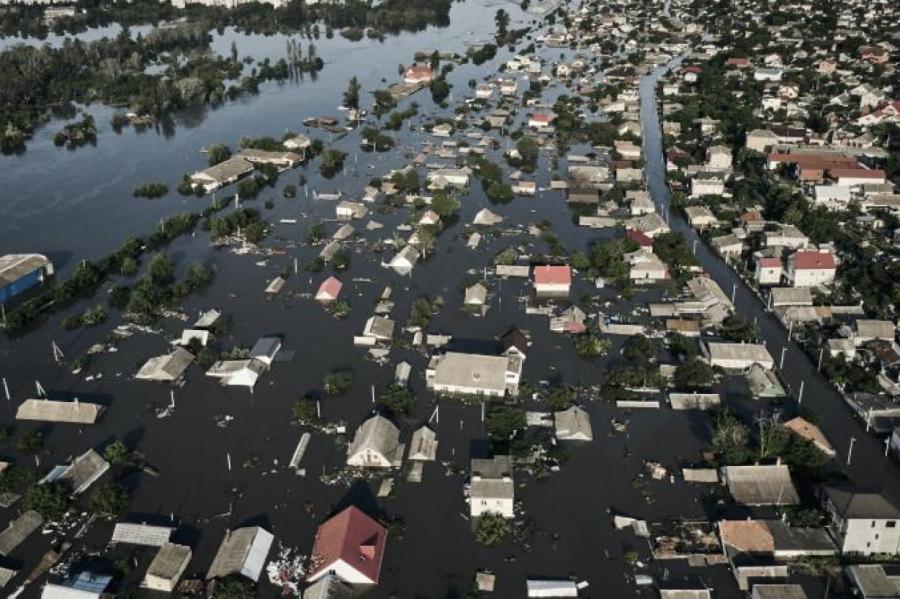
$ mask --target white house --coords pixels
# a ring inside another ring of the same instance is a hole
[[[347,452],[346,464],[349,466],[369,468],[391,468],[397,466],[402,458],[403,447],[399,442],[399,429],[391,422],[382,416],[376,415],[363,422],[357,430]]]
[[[774,366],[774,360],[764,345],[743,343],[707,342],[709,343],[701,343],[701,348],[711,366],[716,366],[728,370],[745,370],[756,364],[771,370]]]
[[[442,355],[432,357],[426,371],[426,386],[434,392],[464,395],[480,395],[502,397],[508,392],[513,395],[517,394],[521,376],[523,359],[517,355],[498,356],[452,352],[448,352]]]
[[[828,529],[844,554],[857,555],[875,555],[879,554],[900,555],[900,509],[885,496],[879,493],[859,491],[851,488],[834,486],[824,488],[824,506],[830,517]]]
[[[789,256],[787,260],[786,277],[793,287],[811,287],[832,283],[836,273],[836,263],[834,253],[811,250],[798,250]]]
[[[411,245],[407,245],[394,256],[390,262],[389,265],[394,271],[401,275],[409,274],[418,260],[420,255],[418,250]]]
[[[470,511],[470,517],[476,518],[486,514],[496,514],[511,520],[514,516],[514,487],[512,458],[508,455],[499,455],[489,459],[471,459],[471,478],[469,495]]]

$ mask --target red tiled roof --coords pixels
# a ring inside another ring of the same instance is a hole
[[[337,561],[342,561],[359,572],[374,583],[378,582],[387,536],[387,531],[383,526],[354,506],[350,506],[324,523],[318,528],[312,552],[308,579],[312,580],[317,574],[330,569]]]
[[[697,74],[702,72],[703,70],[701,67],[697,66],[690,66],[683,68],[684,72],[691,73],[695,73]]]
[[[846,177],[882,179],[886,176],[885,171],[878,169],[850,168],[838,168],[834,169],[830,169],[829,173],[832,178]]]
[[[647,235],[643,232],[639,230],[635,229],[629,229],[626,233],[626,239],[634,241],[642,247],[653,247],[653,240]]]
[[[836,268],[835,256],[829,252],[807,251],[797,251],[792,257],[795,269],[812,269],[832,269]]]
[[[758,260],[758,265],[763,268],[768,268],[781,267],[782,265],[781,259],[776,257],[763,257]]]
[[[571,285],[571,270],[569,266],[557,266],[547,265],[545,266],[538,266],[534,268],[534,280],[535,284],[560,284]]]
[[[330,297],[336,298],[339,294],[342,288],[342,282],[335,277],[332,276],[321,283],[316,294],[316,297],[325,294]]]
[[[430,66],[424,65],[414,65],[407,68],[404,74],[405,77],[410,78],[416,78],[433,77],[433,71]]]

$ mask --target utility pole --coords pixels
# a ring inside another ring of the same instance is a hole
[[[801,380],[800,389],[799,388],[798,399],[798,405],[802,404],[803,392],[804,390],[805,380]]]
[[[820,349],[817,366],[817,371],[821,371],[822,362],[824,353],[824,347],[820,348]]]
[[[891,438],[889,437],[887,438],[886,438],[884,442],[885,444],[885,454],[884,452],[885,457],[888,457],[890,446],[890,442]]]
[[[856,437],[851,437],[850,443],[849,446],[847,460],[846,465],[849,466],[851,465],[852,455],[853,448],[856,441]]]
[[[11,401],[11,397],[8,386],[7,380],[4,376],[2,379],[2,383],[6,399],[8,402]]]
[[[783,367],[785,356],[787,349],[787,345],[783,346],[780,358],[779,367],[780,371]]]
[[[737,284],[735,283],[733,283],[733,288],[731,296],[731,302],[733,305],[735,301]]]

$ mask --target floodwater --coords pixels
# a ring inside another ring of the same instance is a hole
[[[486,205],[513,225],[549,220],[565,248],[585,250],[592,239],[609,234],[576,227],[558,191],[500,206],[489,205],[477,182],[463,199],[459,218],[441,234],[436,253],[405,278],[379,267],[383,257],[356,246],[349,271],[340,276],[352,313],[338,322],[308,298],[263,299],[265,284],[280,271],[308,262],[320,249],[302,244],[307,223],[333,216],[333,203],[300,195],[294,200],[281,199],[280,187],[297,182],[301,171],[290,171],[252,203],[273,221],[297,217],[298,224],[275,224],[268,243],[286,250],[257,266],[257,258],[211,249],[206,232],[175,240],[167,250],[182,271],[195,260],[213,266],[218,274],[211,287],[183,303],[188,314],[215,307],[234,319],[233,329],[221,346],[250,345],[261,335],[281,334],[293,357],[264,375],[254,392],[220,388],[194,365],[178,388],[131,380],[139,364],[164,351],[186,323],[172,319],[163,322],[163,335],[137,335],[120,343],[117,351],[96,356],[80,376],[53,362],[49,345],[55,340],[70,361],[107,336],[119,315],[95,329],[63,332],[61,319],[102,299],[102,293],[48,319],[39,329],[13,342],[0,343],[0,374],[8,379],[14,401],[0,404],[0,421],[11,424],[17,403],[33,395],[35,379],[54,397],[100,402],[110,409],[94,427],[17,425],[17,434],[36,427],[45,434],[44,468],[119,437],[144,455],[160,476],[136,475],[127,480],[133,495],[125,520],[174,520],[181,528],[175,540],[191,544],[195,554],[186,574],[204,574],[226,528],[263,523],[283,544],[308,554],[316,527],[335,509],[353,502],[374,513],[403,517],[406,533],[389,539],[380,583],[366,597],[463,597],[480,568],[498,573],[497,597],[523,597],[526,577],[572,577],[589,582],[586,597],[624,597],[638,593],[621,556],[635,550],[647,563],[647,542],[612,529],[611,510],[657,521],[673,517],[706,519],[723,514],[717,488],[649,481],[655,501],[648,504],[630,482],[650,459],[669,467],[698,459],[709,438],[704,415],[666,410],[625,414],[600,401],[588,403],[596,442],[568,448],[569,460],[560,471],[538,481],[518,477],[517,497],[535,531],[526,544],[483,548],[474,542],[462,493],[466,475],[448,474],[444,461],[465,472],[470,457],[485,453],[485,433],[478,406],[448,400],[440,403],[438,463],[426,464],[422,484],[398,483],[391,498],[374,499],[378,480],[323,484],[318,476],[340,472],[345,454],[343,440],[315,431],[303,462],[305,478],[285,468],[304,429],[290,423],[291,404],[307,393],[319,394],[323,375],[340,367],[354,370],[354,386],[344,396],[322,399],[323,419],[346,422],[351,433],[372,411],[371,388],[378,394],[392,382],[394,365],[404,359],[413,365],[412,385],[418,401],[414,415],[400,422],[403,441],[434,412],[435,400],[424,388],[425,354],[405,344],[391,350],[390,365],[377,365],[352,345],[386,285],[394,288],[394,319],[402,326],[415,298],[442,296],[446,304],[427,331],[454,335],[458,343],[487,344],[513,324],[531,333],[532,345],[524,369],[528,381],[556,380],[585,385],[600,383],[603,370],[619,364],[620,338],[607,358],[590,362],[576,357],[568,338],[548,332],[546,316],[527,316],[518,298],[530,293],[524,282],[491,280],[491,307],[484,319],[463,314],[460,282],[473,280],[500,250],[513,244],[539,254],[547,245],[524,232],[485,240],[477,252],[465,248],[465,224]],[[52,255],[66,273],[81,258],[97,258],[117,247],[126,236],[149,233],[159,218],[181,211],[198,210],[208,199],[169,197],[153,201],[131,198],[131,188],[145,181],[166,181],[172,188],[182,175],[205,165],[199,148],[220,141],[235,146],[240,136],[280,135],[287,127],[299,132],[303,117],[335,113],[348,79],[356,74],[367,91],[396,80],[396,64],[410,62],[414,51],[429,48],[463,51],[466,43],[486,40],[493,31],[493,12],[501,5],[517,20],[525,19],[515,6],[471,1],[454,5],[449,28],[354,44],[340,38],[315,42],[327,65],[315,80],[263,86],[260,95],[212,110],[176,115],[173,128],[114,134],[103,117],[98,145],[71,152],[54,147],[50,139],[59,122],[41,129],[24,155],[1,158],[0,188],[6,190],[0,210],[0,252],[38,251]],[[356,132],[334,143],[351,154],[344,173],[329,181],[320,179],[315,162],[303,170],[311,189],[358,194],[369,179],[410,161],[408,153],[359,154]],[[653,87],[658,72],[641,86],[645,142],[651,190],[658,202],[665,202]],[[455,98],[509,56],[505,48],[486,66],[458,65],[450,77]],[[12,561],[24,569],[8,588],[14,588],[50,544],[48,536],[35,535],[13,553]],[[723,597],[740,597],[728,570],[722,567],[694,570]],[[236,36],[240,53],[281,52],[284,39]],[[369,215],[386,226],[381,232],[363,233],[366,239],[389,238],[393,227],[410,218],[407,210]],[[288,279],[289,292],[311,293],[328,274],[299,272]],[[75,549],[101,548],[108,541],[112,525],[97,523]],[[639,571],[661,578],[689,573],[683,564],[652,564]],[[592,292],[603,302],[617,299],[612,289],[596,290],[581,280],[572,288],[572,299]],[[446,114],[421,93],[400,104],[419,103],[421,116]],[[639,292],[633,303],[621,301],[615,311],[626,312],[662,291]],[[157,420],[152,409],[169,402],[173,390],[176,406],[173,416]],[[550,181],[549,156],[542,155],[538,182],[544,188]],[[403,146],[423,141],[424,132],[408,132],[395,136]],[[627,435],[612,435],[610,419],[628,420]],[[28,464],[6,440],[4,457]],[[738,293],[738,305],[753,309],[747,292]],[[857,443],[860,457],[871,457],[871,444]],[[702,264],[713,271],[716,259],[700,252]],[[260,596],[277,596],[277,590],[264,582]],[[808,380],[806,402],[818,402]],[[276,203],[271,211],[261,207],[270,196]],[[23,596],[36,596],[39,587],[32,584]],[[227,415],[232,419],[224,428],[215,424]],[[793,352],[798,371],[805,359]],[[839,447],[841,436],[826,430]],[[776,325],[762,323],[767,336]]]

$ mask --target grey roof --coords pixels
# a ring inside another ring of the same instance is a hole
[[[32,510],[28,510],[10,523],[6,529],[0,533],[0,555],[7,556],[31,534],[43,524],[44,520],[42,516],[36,511]]]
[[[729,490],[737,503],[745,505],[793,505],[799,503],[799,497],[791,479],[789,470],[786,465],[756,465],[752,466],[728,466],[723,469],[723,475],[727,483]]]
[[[0,567],[0,588],[4,587],[15,577],[19,570],[6,567]]]
[[[110,543],[123,543],[148,546],[155,546],[160,547],[168,543],[174,528],[163,526],[156,526],[144,524],[121,522],[123,523],[116,523]]]
[[[46,399],[28,399],[19,406],[16,415],[16,420],[25,420],[66,423],[85,424],[94,424],[104,409],[103,405],[73,401],[53,401]]]
[[[824,528],[790,526],[779,520],[765,521],[769,531],[773,538],[775,551],[802,551],[808,553],[826,553],[830,552],[837,553],[837,547]]]
[[[801,586],[797,584],[753,584],[752,599],[807,599],[807,595]]]
[[[782,397],[786,394],[784,389],[775,373],[762,367],[757,364],[753,364],[745,375],[752,396],[757,397]]]
[[[70,486],[75,494],[79,494],[85,491],[104,473],[109,469],[110,465],[104,458],[93,449],[89,449],[84,453],[76,458],[55,480],[66,484]]]
[[[554,413],[554,418],[556,437],[561,440],[585,441],[589,441],[593,440],[592,431],[589,414],[583,409],[577,406],[572,406],[564,411],[558,411]]]
[[[426,426],[423,426],[413,432],[409,449],[409,459],[414,460],[431,461],[435,459],[438,443],[436,433]]]
[[[304,591],[302,595],[303,599],[352,599],[354,592],[352,587],[345,583],[333,574],[328,574],[318,580]]]
[[[509,358],[502,356],[495,356],[452,352],[448,352],[437,358],[433,380],[435,386],[450,386],[475,387],[497,391],[503,393],[506,388],[506,374],[509,364]]]
[[[207,579],[220,578],[235,574],[241,574],[256,581],[262,569],[266,557],[274,539],[271,533],[260,527],[245,527],[226,532],[207,574]]]
[[[771,365],[774,361],[766,347],[760,344],[736,343],[708,342],[707,346],[709,354],[711,360],[733,360],[757,363],[761,365]]]
[[[379,415],[375,415],[362,423],[355,433],[353,440],[348,449],[348,458],[364,450],[370,449],[379,453],[391,461],[395,455],[399,444],[399,430],[390,420]]]
[[[183,348],[177,348],[171,354],[150,358],[141,368],[135,376],[141,380],[172,381],[177,380],[183,373],[194,359],[194,355]]]
[[[232,157],[220,163],[201,171],[194,173],[193,177],[201,177],[208,178],[216,182],[221,183],[233,178],[238,177],[253,170],[253,164],[244,158],[236,157]]]
[[[203,313],[194,324],[192,328],[203,329],[208,328],[214,325],[221,315],[220,311],[212,309]]]
[[[811,306],[813,302],[812,294],[810,288],[802,287],[774,287],[770,291],[772,297],[771,302],[772,306],[787,306],[796,305]]]
[[[471,470],[470,497],[475,498],[501,498],[510,499],[514,498],[514,486],[512,461],[510,455],[498,455],[491,459],[471,459]]]
[[[373,316],[367,320],[365,328],[365,333],[367,336],[371,336],[383,338],[389,338],[393,337],[395,325],[394,321],[388,318],[377,316]]]
[[[282,342],[280,338],[272,336],[274,337],[263,337],[258,339],[250,351],[250,358],[257,358],[265,360],[271,360],[280,349]]]
[[[856,337],[877,339],[894,340],[896,329],[893,322],[885,320],[859,319],[855,321]]]
[[[900,519],[900,509],[881,493],[860,491],[847,487],[830,486],[825,488],[825,493],[839,515],[844,518],[879,519]]]
[[[882,564],[862,564],[848,566],[846,570],[848,575],[865,598],[884,599],[900,597],[900,580],[896,577],[888,577]]]
[[[167,580],[174,580],[180,577],[190,560],[192,555],[191,547],[170,543],[165,543],[160,548],[147,570],[145,576],[146,577],[152,576]]]
[[[11,254],[0,256],[0,289],[15,282],[38,269],[47,267],[50,263],[49,259],[45,256],[37,254]]]

